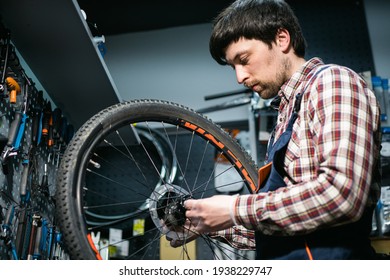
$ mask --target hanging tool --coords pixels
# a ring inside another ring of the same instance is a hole
[[[16,104],[17,98],[17,94],[20,94],[21,90],[20,86],[19,85],[16,80],[11,77],[7,77],[6,79],[6,83],[8,88],[11,92],[10,93],[10,103],[12,104]]]
[[[43,113],[42,130],[42,136],[47,137],[47,136],[49,133],[49,128],[52,111],[51,105],[50,101],[46,101],[46,102],[43,109]]]
[[[15,207],[14,205],[10,205],[7,210],[4,221],[1,227],[0,239],[4,240],[4,243],[7,247],[9,251],[11,251],[12,256],[14,260],[17,260],[18,258],[15,245],[13,241],[12,229],[13,225],[13,219],[15,215]]]
[[[29,106],[28,101],[29,82],[28,81],[23,89],[23,97],[24,95],[23,103],[20,109],[15,111],[15,117],[10,126],[8,134],[8,138],[6,146],[4,148],[0,158],[3,168],[3,173],[8,175],[7,161],[9,157],[13,157],[17,155],[20,148],[23,137],[25,132],[25,128],[28,117],[27,112]]]
[[[32,225],[30,235],[29,245],[28,247],[27,260],[31,260],[36,259],[35,256],[36,245],[39,245],[40,235],[41,233],[42,219],[41,215],[37,214],[33,214],[32,221]],[[38,241],[37,239],[38,236]]]
[[[0,90],[3,94],[5,90],[5,80],[8,64],[9,50],[11,45],[10,40],[10,32],[9,30],[5,30],[6,33],[5,46],[6,44],[4,58],[3,70],[0,83]],[[5,95],[1,96],[4,97],[4,96]]]

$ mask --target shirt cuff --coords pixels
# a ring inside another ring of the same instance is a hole
[[[235,204],[235,211],[234,211],[236,223],[243,226],[248,229],[252,229],[256,230],[259,226],[260,217],[264,209],[265,201],[264,197],[266,196],[266,193],[262,193],[260,194],[242,195],[237,198]]]

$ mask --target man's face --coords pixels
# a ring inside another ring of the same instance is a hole
[[[286,60],[281,54],[278,47],[273,43],[271,48],[266,44],[259,40],[241,38],[239,41],[231,43],[226,50],[225,55],[227,63],[235,70],[238,83],[242,84],[256,92],[264,99],[269,99],[275,97],[283,83],[287,80],[286,75],[289,65]]]

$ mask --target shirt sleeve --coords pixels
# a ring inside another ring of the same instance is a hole
[[[293,168],[285,166],[291,177],[301,174],[301,180],[296,183],[288,183],[286,187],[282,187],[272,192],[240,196],[237,200],[235,210],[235,216],[238,223],[248,229],[261,231],[265,234],[288,235],[305,234],[320,228],[328,227],[355,221],[360,218],[365,208],[371,184],[375,150],[374,133],[377,129],[379,117],[379,112],[375,98],[364,86],[364,82],[354,73],[345,68],[332,67],[322,72],[310,88],[310,96],[304,108],[301,108],[300,116],[310,124],[299,124],[299,135],[306,138],[307,150],[311,151],[306,157],[301,154],[293,161]]]
[[[242,250],[256,250],[255,239],[255,235],[253,230],[249,230],[242,226],[234,226],[234,227],[224,230],[208,234],[212,238],[218,240],[224,243],[228,244],[234,248]]]

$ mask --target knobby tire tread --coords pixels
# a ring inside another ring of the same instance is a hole
[[[102,123],[108,123],[113,119],[118,118],[123,118],[122,111],[127,110],[128,107],[139,106],[138,110],[144,106],[155,105],[160,105],[178,109],[187,112],[193,118],[197,119],[198,122],[205,122],[216,131],[222,135],[224,140],[229,139],[230,143],[223,143],[227,146],[237,146],[240,150],[236,152],[241,154],[244,158],[240,159],[251,169],[257,171],[257,167],[250,155],[244,150],[242,146],[217,124],[205,116],[185,106],[168,101],[148,99],[143,99],[139,100],[133,100],[120,103],[111,106],[101,111],[92,117],[79,128],[70,142],[67,147],[58,170],[58,174],[56,180],[56,217],[66,245],[66,249],[69,254],[71,259],[93,259],[93,255],[90,247],[83,244],[79,241],[82,227],[78,221],[82,219],[75,209],[75,200],[72,196],[72,190],[75,178],[77,178],[77,166],[80,156],[80,149],[85,145],[85,141],[89,138],[96,128],[102,125]],[[163,114],[172,114],[171,110],[168,111]],[[207,131],[213,135],[216,133]],[[251,177],[256,176],[251,173]]]

